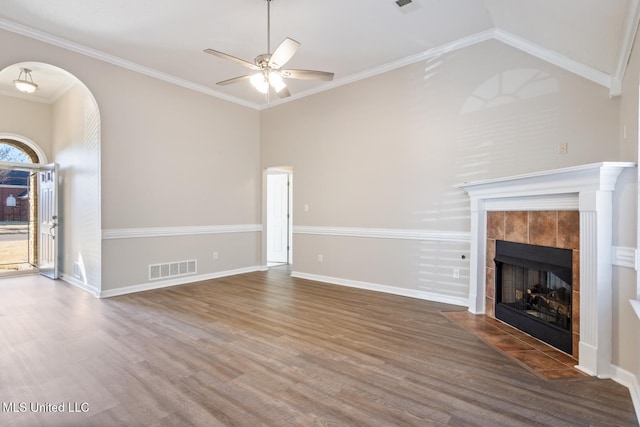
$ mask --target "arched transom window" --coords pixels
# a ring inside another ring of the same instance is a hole
[[[36,152],[27,145],[19,141],[6,139],[0,139],[0,161],[18,163],[38,163],[39,160]]]

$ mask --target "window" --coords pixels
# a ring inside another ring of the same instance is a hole
[[[30,153],[27,151],[32,151],[29,147],[25,146],[23,150],[22,144],[16,141],[0,140],[0,161],[19,163],[33,163],[34,159],[35,153]],[[35,159],[37,163],[37,156]]]

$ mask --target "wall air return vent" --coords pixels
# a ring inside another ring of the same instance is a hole
[[[413,0],[398,0],[394,2],[399,6],[397,7],[402,7],[407,5],[413,2],[411,1]]]
[[[149,280],[155,280],[176,277],[197,273],[197,264],[196,260],[189,260],[187,261],[182,261],[160,264],[155,264],[149,265]]]

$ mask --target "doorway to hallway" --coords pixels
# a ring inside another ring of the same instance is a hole
[[[291,213],[292,205],[291,201],[292,197],[292,169],[288,167],[272,168],[267,170],[267,255],[266,259],[268,268],[269,267],[292,263],[292,217]]]

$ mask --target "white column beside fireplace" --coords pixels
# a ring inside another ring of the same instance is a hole
[[[470,268],[469,311],[476,314],[484,314],[485,307],[487,220],[487,211],[580,210],[580,314],[579,369],[591,375],[602,377],[611,377],[612,295],[612,196],[618,176],[624,168],[635,167],[636,163],[624,162],[604,162],[495,179],[459,184],[469,194],[471,201],[471,245]]]

